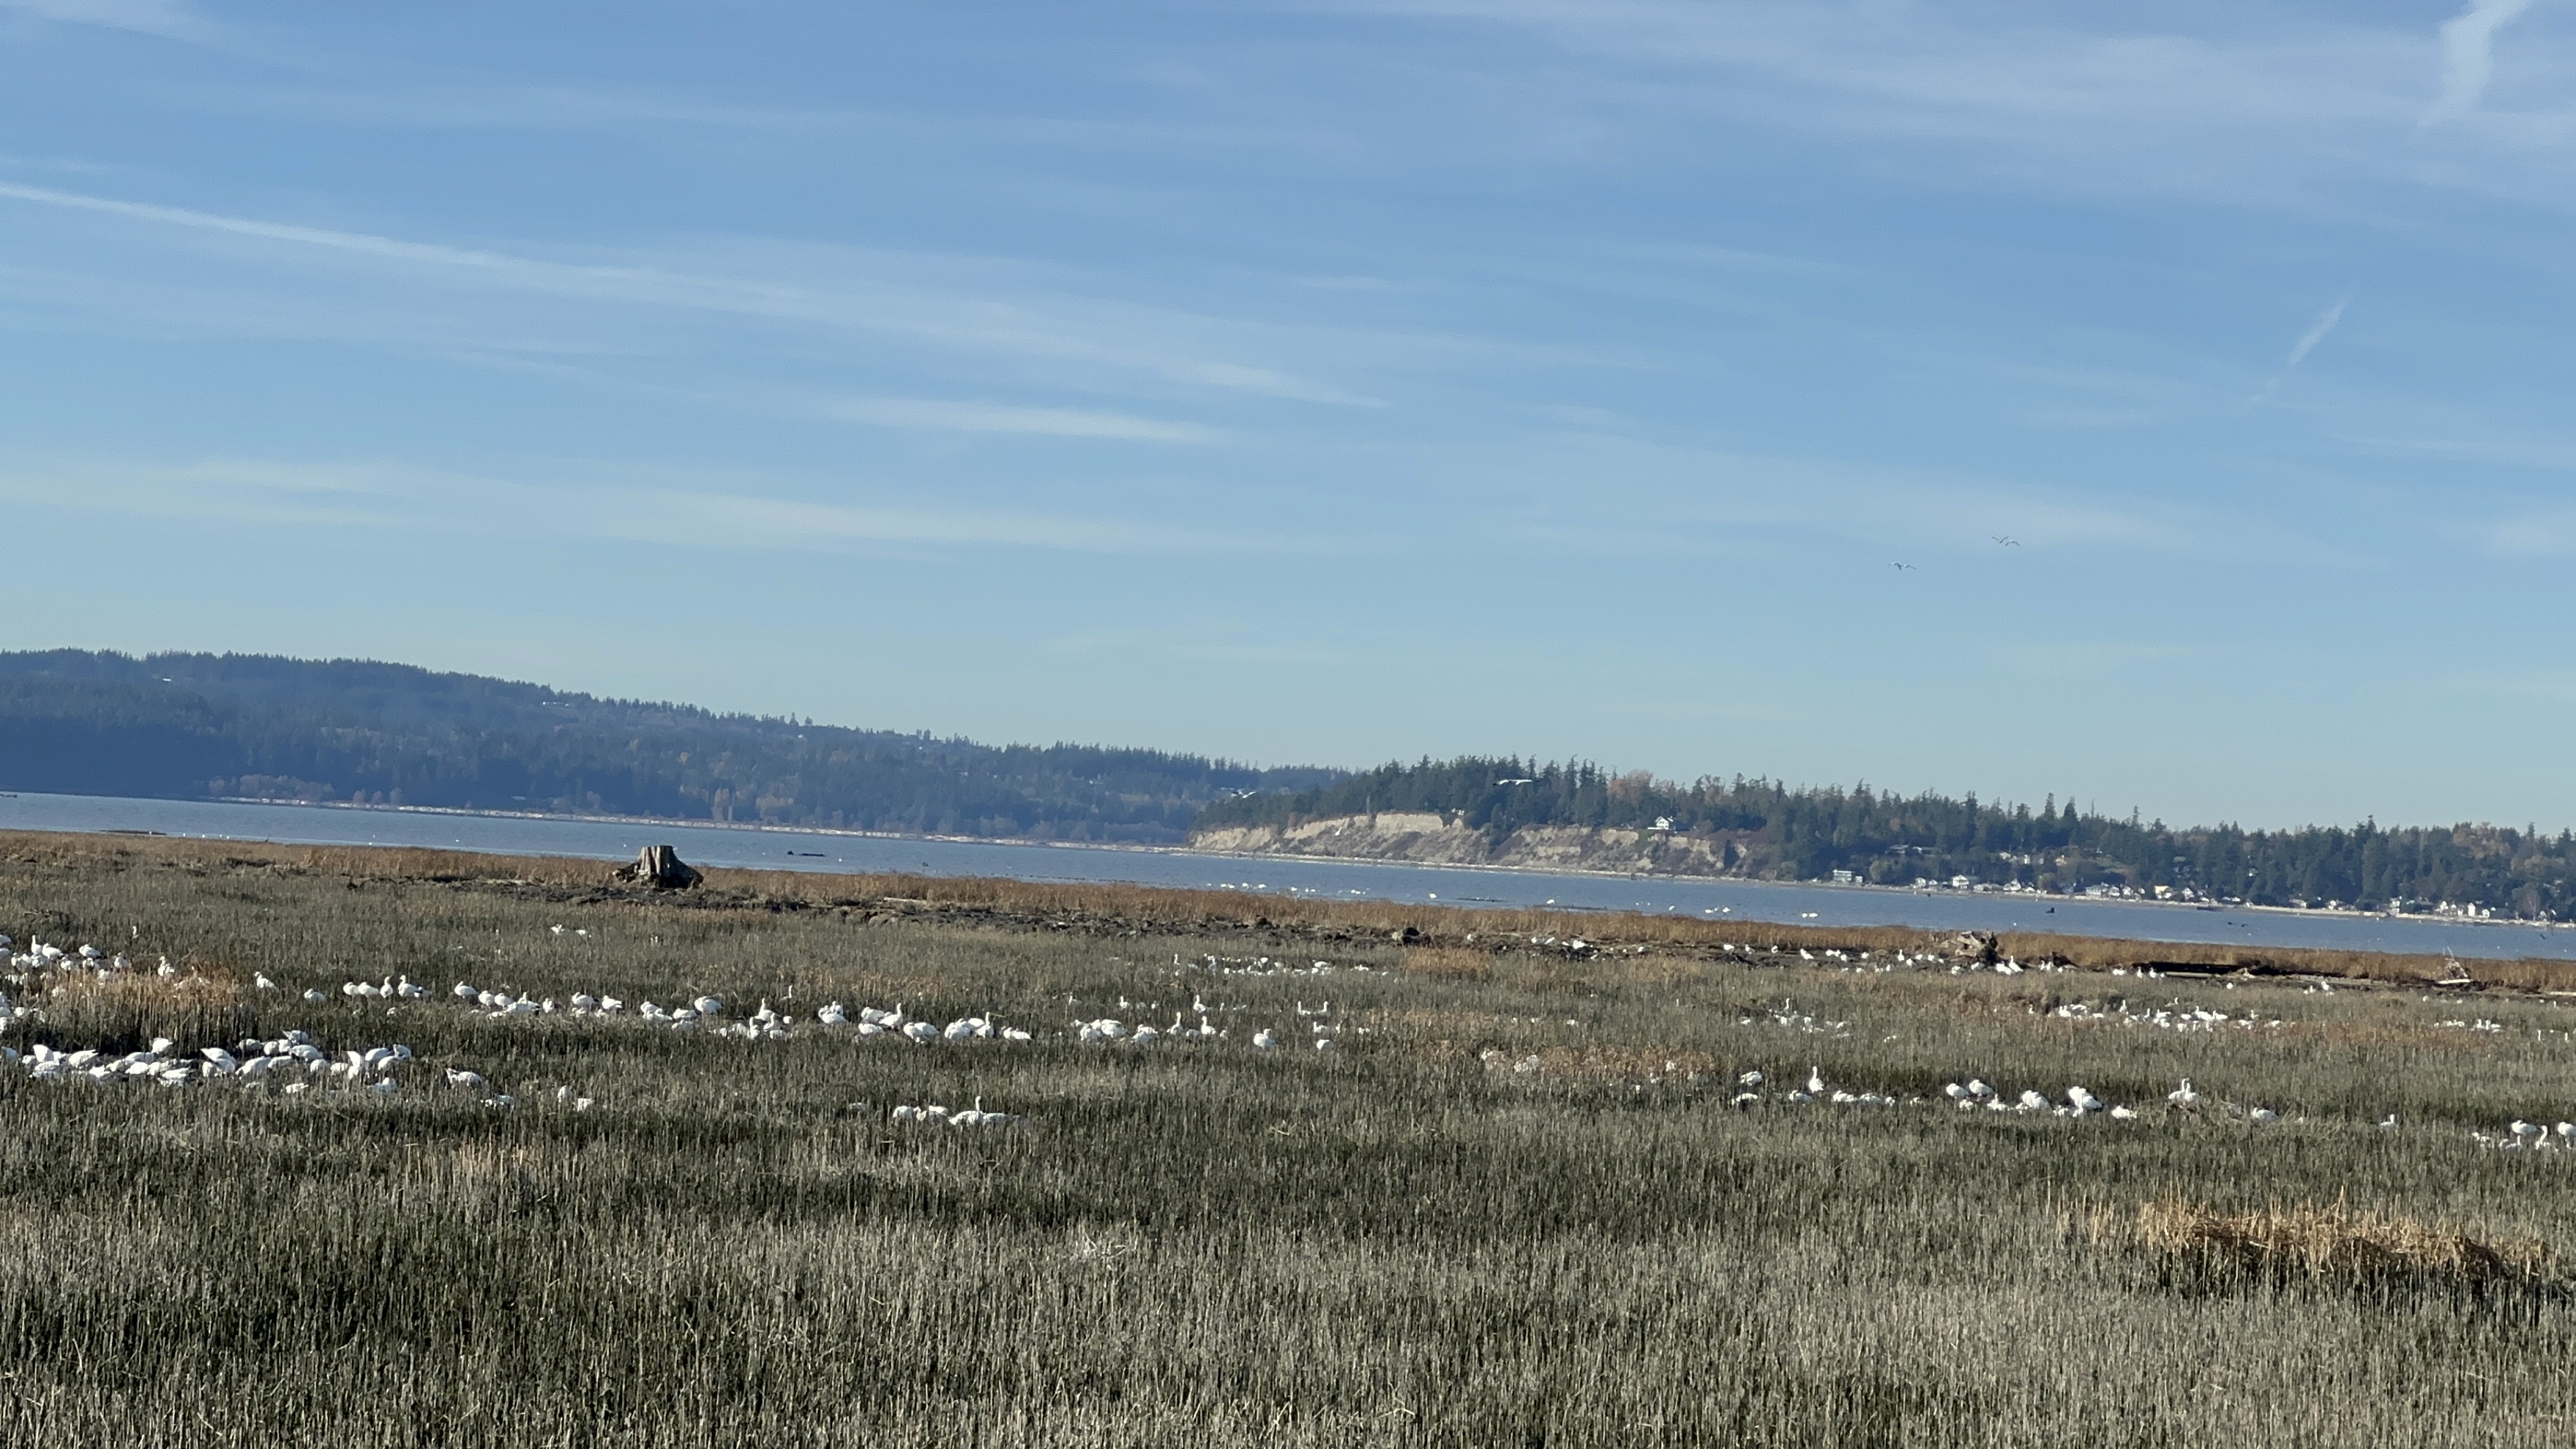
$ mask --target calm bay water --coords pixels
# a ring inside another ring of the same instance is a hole
[[[318,844],[413,846],[490,853],[628,860],[647,844],[669,844],[695,865],[839,873],[896,872],[1045,881],[1092,881],[1317,897],[1682,914],[1707,919],[1830,925],[1902,925],[1937,929],[2042,930],[2124,939],[2456,954],[2463,957],[2576,957],[2576,930],[2409,919],[2233,911],[2025,896],[1539,873],[1085,847],[987,843],[670,823],[33,794],[0,795],[0,829],[85,832],[142,831],[182,837]]]

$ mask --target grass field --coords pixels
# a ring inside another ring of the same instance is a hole
[[[505,1445],[2561,1445],[2576,1441],[2576,1273],[2576,1150],[2493,1150],[2508,1121],[2576,1118],[2576,1015],[2551,997],[2298,977],[1971,970],[1927,939],[1844,944],[1754,928],[1771,951],[1725,953],[1651,922],[1567,924],[1354,906],[1254,918],[1245,904],[1062,893],[979,915],[927,905],[1011,904],[1007,888],[714,879],[685,899],[604,891],[593,865],[16,837],[0,842],[0,932],[130,958],[127,972],[17,967],[10,1047],[181,1057],[301,1030],[326,1051],[407,1044],[384,1093],[329,1074],[160,1085],[0,1070],[0,1432],[44,1444]],[[915,1042],[816,1022],[827,1002],[1014,1024],[1034,1039]],[[794,1016],[783,1041],[639,1019],[705,994]],[[1971,1078],[2064,1104],[2076,1084],[2136,1117],[1960,1109],[1943,1089]],[[1075,1021],[1197,1025],[1199,999],[1220,1039],[1079,1044]],[[1020,1120],[976,1129],[893,1121],[894,1107],[976,1103]],[[449,994],[459,980],[560,1008],[493,1016]],[[342,983],[410,978],[420,1000],[345,996]],[[623,998],[613,1018],[563,1010],[577,991]],[[1791,1102],[1812,1069],[1828,1099]]]

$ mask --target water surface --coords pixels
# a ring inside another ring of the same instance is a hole
[[[0,795],[0,829],[88,832],[143,831],[182,837],[310,844],[413,846],[490,853],[630,860],[647,844],[670,844],[689,862],[709,866],[845,873],[888,872],[1246,891],[1309,897],[1681,914],[1707,919],[1828,925],[1899,925],[1938,929],[2039,930],[2137,940],[2576,959],[2576,930],[2528,925],[2183,907],[2051,897],[1490,870],[1397,864],[1219,856],[1182,851],[956,841],[779,828],[406,810],[28,794]]]

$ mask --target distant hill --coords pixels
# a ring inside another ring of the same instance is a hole
[[[1080,745],[1000,746],[564,693],[543,686],[366,661],[193,654],[126,655],[67,650],[0,654],[0,789],[173,798],[255,798],[753,821],[904,832],[1107,842],[1180,843],[1199,809],[1234,792],[1295,789],[1329,782],[1336,772],[1317,768],[1260,769],[1202,757]]]
[[[2476,910],[2529,918],[2576,919],[2576,836],[2482,825],[2406,829],[2363,824],[2252,832],[2232,826],[2170,827],[2161,822],[2083,813],[2052,798],[2037,808],[1949,797],[1708,778],[1686,785],[1588,766],[1472,756],[1359,771],[1305,788],[1215,801],[1198,818],[1193,839],[1211,847],[1259,852],[1806,880],[1837,878],[1888,885],[1964,881],[1972,887],[2083,891],[2301,906]]]
[[[1079,745],[1002,746],[566,693],[537,685],[367,661],[309,661],[267,656],[50,652],[0,653],[0,790],[185,798],[243,798],[609,814],[1024,839],[1210,846],[1254,852],[1907,885],[1924,881],[2061,893],[2086,890],[2262,904],[2485,911],[2529,918],[2576,919],[2576,836],[2475,824],[2433,828],[2327,827],[2262,832],[2087,814],[2052,799],[2040,806],[1708,777],[1687,785],[1585,765],[1470,756],[1351,772],[1311,767],[1264,769],[1196,756]]]

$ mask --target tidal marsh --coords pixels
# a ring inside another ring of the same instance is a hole
[[[399,1091],[278,1093],[210,1079],[181,1090],[0,1073],[0,1431],[46,1442],[194,1445],[1271,1444],[1852,1445],[2565,1444],[2576,1356],[2576,1152],[2482,1148],[2508,1120],[2576,1118],[2576,1012],[2545,997],[2073,969],[2011,976],[1669,952],[1576,953],[1454,915],[1435,948],[1404,946],[1367,915],[1336,945],[1242,921],[1175,930],[908,918],[895,909],[789,909],[747,887],[686,900],[591,890],[586,863],[486,862],[467,872],[363,855],[186,845],[29,847],[0,852],[0,932],[178,963],[178,976],[39,998],[2,1041],[132,1053],[167,1035],[181,1052],[301,1031],[334,1048],[400,1040],[416,1054]],[[449,994],[456,981],[533,996],[765,1002],[794,1021],[783,1041],[614,1018],[477,1013]],[[830,1001],[1018,1024],[1033,1040],[911,1043],[817,1023]],[[2137,1119],[1960,1109],[1942,1090],[1969,1077],[2062,1101],[2076,1083]],[[1201,1001],[1221,1039],[1080,1045],[1074,1022],[1196,1020]],[[977,1132],[892,1120],[895,1105],[975,1102],[1023,1120]],[[1894,1106],[1789,1102],[1807,1075]],[[2253,1026],[2171,1030],[2143,1018],[2196,1007]],[[418,1000],[348,997],[344,982],[409,977]],[[480,1073],[491,1093],[446,1089],[448,1068]],[[2206,1103],[2166,1103],[2187,1075]]]

